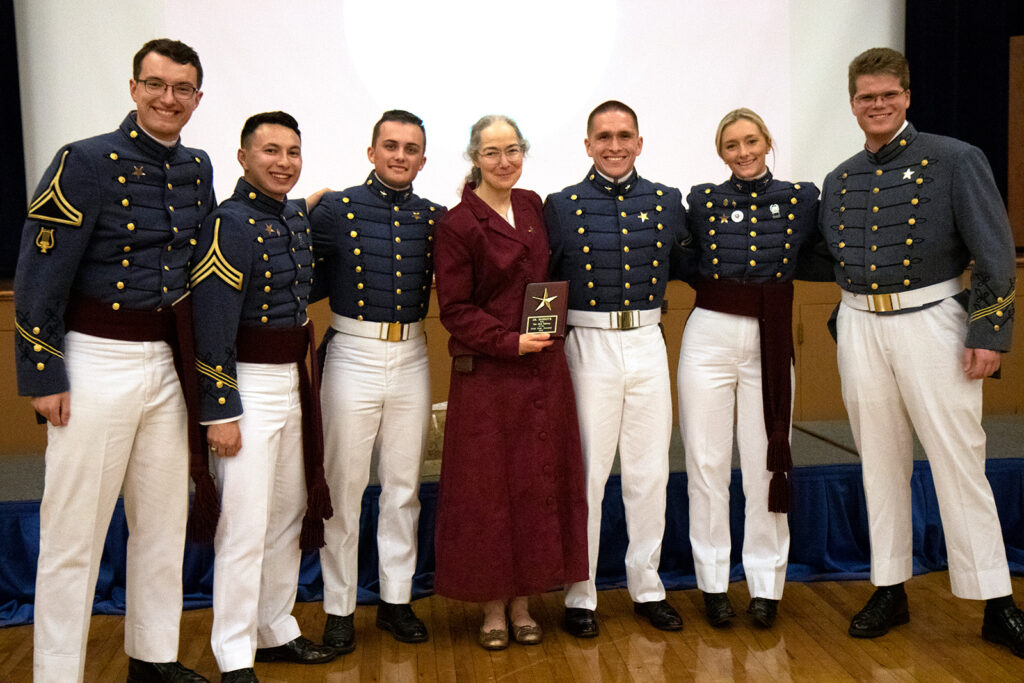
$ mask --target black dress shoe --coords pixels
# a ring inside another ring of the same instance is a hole
[[[777,616],[778,600],[758,597],[754,597],[750,603],[747,612],[753,616],[755,622],[766,628],[772,628]]]
[[[850,636],[861,638],[874,638],[885,634],[894,626],[909,623],[909,614],[907,598],[904,590],[895,590],[890,587],[883,587],[876,590],[863,609],[853,617],[848,632]]]
[[[599,632],[598,623],[593,610],[582,608],[566,608],[565,612],[563,625],[565,630],[570,634],[578,638],[589,638],[596,637]]]
[[[355,638],[353,614],[342,616],[328,614],[323,633],[322,640],[325,645],[335,648],[340,655],[352,652],[355,647]]]
[[[253,668],[245,668],[222,673],[221,678],[221,683],[258,683],[258,679],[256,676]]]
[[[982,635],[984,639],[1007,647],[1017,657],[1024,658],[1024,611],[1012,605],[998,610],[986,609],[982,629]]]
[[[705,607],[707,621],[711,626],[716,627],[724,626],[736,615],[728,597],[727,593],[711,593],[703,592],[703,596]]]
[[[208,682],[208,679],[185,667],[179,662],[155,663],[129,658],[129,667],[127,679],[128,683],[173,683]]]
[[[397,641],[405,643],[421,643],[428,641],[428,634],[424,623],[415,614],[408,603],[396,604],[381,601],[378,606],[376,621],[377,628],[390,632]]]
[[[645,618],[657,629],[667,631],[675,631],[683,629],[683,620],[675,609],[664,600],[638,603],[634,601],[634,612]]]
[[[339,654],[337,649],[328,645],[319,645],[302,636],[300,636],[280,646],[265,648],[258,648],[255,654],[255,661],[261,662],[284,661],[301,664],[320,664],[328,662],[336,658]]]

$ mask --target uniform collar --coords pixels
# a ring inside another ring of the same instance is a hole
[[[125,117],[118,129],[131,140],[133,144],[151,158],[168,159],[181,147],[180,139],[170,146],[163,145],[144,131],[137,121],[137,112],[133,110]]]
[[[234,191],[233,197],[258,208],[271,214],[277,216],[283,215],[287,202],[287,198],[283,201],[278,200],[263,193],[247,181],[243,177],[238,180]]]
[[[918,132],[913,125],[908,122],[903,129],[896,137],[877,151],[873,153],[869,151],[865,150],[868,161],[873,164],[879,165],[887,163],[897,156],[917,138]]]
[[[771,182],[773,177],[770,170],[767,170],[765,174],[761,177],[749,180],[740,179],[733,174],[730,179],[729,183],[732,188],[740,192],[747,194],[754,192],[763,192]]]
[[[412,185],[402,190],[397,190],[392,188],[381,181],[374,171],[371,171],[366,180],[365,185],[372,190],[374,194],[389,204],[400,204],[407,200],[412,194]]]
[[[635,188],[639,179],[638,173],[634,168],[628,176],[620,182],[615,182],[607,179],[597,171],[596,167],[592,166],[587,176],[587,181],[595,188],[601,192],[613,196],[623,195],[627,194]]]

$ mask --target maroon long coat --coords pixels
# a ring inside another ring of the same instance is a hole
[[[473,355],[473,372],[459,372],[453,362],[445,432],[436,527],[435,592],[456,599],[479,602],[534,594],[588,578],[585,481],[573,390],[561,342],[543,351],[519,356],[518,346],[525,285],[548,279],[548,240],[539,196],[531,191],[512,190],[515,229],[466,187],[461,201],[440,222],[435,237],[435,271],[441,321],[452,337],[448,346],[452,356]]]

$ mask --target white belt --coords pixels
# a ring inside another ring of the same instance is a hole
[[[944,299],[955,295],[964,289],[959,277],[932,285],[907,291],[887,294],[857,294],[842,289],[842,303],[853,309],[875,312],[887,312],[918,308]]]
[[[417,321],[412,323],[380,322],[366,321],[332,314],[331,327],[340,333],[392,342],[406,341],[423,335],[423,321]]]
[[[639,327],[659,324],[661,313],[660,307],[655,309],[641,310],[608,311],[604,312],[591,311],[569,310],[567,314],[567,325],[573,326],[620,330],[627,330]]]

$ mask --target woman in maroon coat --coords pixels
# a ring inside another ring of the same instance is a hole
[[[460,203],[445,215],[436,232],[435,271],[441,321],[450,334],[449,350],[453,359],[437,513],[435,593],[456,599],[483,603],[484,620],[478,639],[486,649],[503,649],[509,642],[508,624],[517,643],[540,643],[542,631],[529,614],[528,596],[587,578],[586,505],[583,468],[574,398],[561,340],[551,340],[547,334],[519,334],[526,284],[548,280],[548,239],[538,194],[512,188],[520,177],[527,144],[511,118],[488,115],[473,126],[467,152],[474,165]]]

